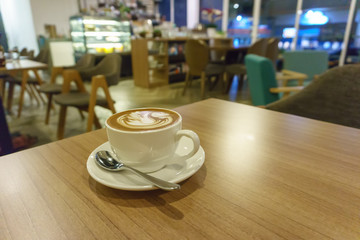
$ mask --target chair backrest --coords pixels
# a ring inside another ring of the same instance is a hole
[[[46,48],[42,48],[39,53],[34,59],[34,61],[41,62],[47,64],[48,64],[49,60],[50,51],[49,48],[45,47]]]
[[[291,51],[283,53],[284,63],[284,69],[298,72],[307,74],[310,77],[306,80],[313,80],[314,75],[318,75],[324,73],[328,68],[328,59],[329,57],[327,51],[322,51],[306,50],[302,51]]]
[[[94,67],[95,63],[95,55],[93,54],[85,54],[77,61],[75,66],[74,69],[79,70],[88,68],[93,67]]]
[[[185,48],[185,59],[187,64],[189,68],[190,74],[196,75],[200,75],[204,70],[209,61],[209,49],[207,45],[202,41],[193,39],[190,39],[186,41]]]
[[[31,61],[34,57],[34,50],[29,50],[31,51],[28,51],[27,55]]]
[[[267,45],[265,57],[269,58],[273,63],[275,70],[276,68],[276,62],[278,58],[279,50],[278,46],[279,40],[278,38],[269,38],[267,42]]]
[[[270,88],[277,87],[277,83],[275,77],[275,71],[272,62],[267,58],[253,54],[247,54],[245,58],[245,62],[249,84],[250,92],[253,105],[257,106],[260,105],[265,105],[275,101],[279,100],[279,95],[276,93],[270,93]]]
[[[23,48],[20,52],[19,55],[22,56],[28,56],[28,53],[27,48]]]
[[[360,93],[360,66],[355,64],[353,65],[347,65],[340,67],[336,67],[329,70],[315,79],[306,87],[298,93],[266,106],[267,109],[273,110],[305,117],[329,122],[357,128],[360,128],[360,103],[359,99]]]
[[[268,40],[265,38],[261,38],[263,39],[259,39],[254,43],[250,46],[247,52],[247,54],[254,54],[260,56],[264,56],[266,55],[267,43]]]
[[[91,78],[96,75],[104,75],[106,79],[108,86],[115,85],[119,82],[120,79],[121,67],[122,60],[120,55],[116,53],[113,53],[106,55],[97,65],[91,68],[83,69],[79,70],[79,72],[83,80],[87,81],[91,81]]]
[[[213,38],[209,39],[209,45],[212,46],[226,47],[231,48],[233,45],[232,38]],[[224,60],[226,56],[227,52],[227,50],[223,50],[218,49],[214,50],[211,50],[210,52],[210,56],[211,62],[218,63],[222,63]]]

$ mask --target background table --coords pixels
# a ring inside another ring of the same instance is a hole
[[[48,68],[47,64],[42,63],[31,60],[24,59],[20,59],[20,60],[7,61],[6,66],[7,67],[4,67],[0,68],[0,72],[5,72],[14,75],[18,72],[21,72],[22,77],[20,97],[19,99],[18,118],[19,116],[20,118],[22,109],[24,94],[27,82],[29,76],[28,71],[33,71],[35,77],[39,84],[40,85],[42,84],[42,80],[38,72],[38,70],[42,70]],[[14,83],[10,82],[8,97],[7,104],[7,108],[8,112],[11,112],[13,93]]]
[[[104,129],[88,133],[0,158],[0,239],[218,239],[360,239],[360,147],[360,130],[284,114],[249,106],[212,99],[177,108],[182,115],[184,128],[195,130],[199,135],[206,154],[205,164],[195,175],[183,182],[181,190],[172,192],[159,190],[144,192],[130,192],[112,189],[95,182],[86,171],[86,161],[92,150],[106,141],[106,134]]]

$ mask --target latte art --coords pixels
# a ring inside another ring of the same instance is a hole
[[[173,117],[169,114],[164,112],[142,111],[135,111],[137,112],[132,112],[126,115],[120,116],[117,120],[118,124],[130,129],[151,129],[165,127],[169,125],[174,122],[174,121]]]
[[[130,110],[115,114],[110,117],[107,122],[109,126],[120,130],[129,131],[142,131],[153,130],[167,127],[174,124],[180,120],[180,116],[175,112],[170,110],[165,109],[149,108],[144,109],[138,109]]]

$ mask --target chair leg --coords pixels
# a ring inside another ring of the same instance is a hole
[[[185,83],[182,95],[184,96],[186,92],[187,87],[188,88],[190,81],[190,73],[188,72],[187,71],[186,76]]]
[[[86,119],[85,118],[85,117],[81,109],[78,109],[78,111],[82,120]]]
[[[226,93],[228,94],[232,85],[233,81],[234,75],[227,75],[227,82]]]
[[[48,125],[50,116],[50,113],[52,105],[52,99],[53,95],[54,94],[51,93],[47,94],[48,101],[47,106],[46,116],[45,120],[45,124]]]
[[[98,118],[96,114],[94,114],[94,123],[96,128],[99,129],[101,128],[101,125]]]
[[[36,79],[37,79],[38,83],[38,85],[42,85],[43,82],[37,70],[34,69],[32,70],[34,74]],[[31,85],[32,88],[35,89],[36,94],[35,92],[34,95],[36,99],[37,97],[36,93],[37,93],[39,97],[43,104],[45,104],[45,102],[39,91],[36,87],[35,85]]]
[[[221,75],[220,80],[221,78],[220,82],[221,80],[221,89],[223,93],[225,93],[227,78],[227,73],[225,72]]]
[[[66,118],[67,106],[61,106],[60,109],[59,118],[58,127],[57,136],[58,140],[62,139],[64,138],[64,134],[65,128],[64,130]]]
[[[26,90],[29,94],[32,100],[33,97],[37,103],[38,106],[40,106],[40,102],[35,93],[34,89],[32,88],[32,84],[28,84],[26,87]]]
[[[84,84],[78,71],[73,69],[68,69],[70,70],[64,70],[63,73],[63,80],[64,78],[62,89],[62,93],[69,93],[70,91],[71,86],[71,82],[74,81],[76,85],[79,92],[87,92],[85,88]]]
[[[90,98],[89,106],[88,111],[88,117],[87,128],[87,132],[92,131],[92,126],[94,122],[94,118],[97,118],[95,114],[96,97],[96,93],[95,96],[91,95]]]
[[[105,94],[107,102],[108,108],[114,113],[116,112],[113,104],[113,100],[111,98],[106,81],[105,76],[101,75],[100,75],[92,77],[90,100],[88,110],[88,116],[87,131],[91,131],[94,120],[95,118],[95,123],[97,127],[101,127],[100,123],[96,123],[95,107],[96,103],[97,95],[97,89],[102,88]]]
[[[216,75],[215,78],[216,79],[212,82],[211,80],[209,86],[209,91],[212,91],[218,83],[220,79],[220,75]]]
[[[239,75],[238,87],[238,91],[241,91],[244,83],[244,79],[245,75],[244,74],[240,74],[242,75]]]
[[[13,98],[14,88],[14,83],[10,83],[9,81],[9,86],[7,100],[7,110],[10,114],[11,112]]]
[[[73,80],[76,84],[79,91],[80,92],[86,92],[86,90],[83,83],[80,75],[77,70],[73,70],[71,69],[69,70],[64,70],[63,73],[63,80],[64,78],[62,89],[62,93],[66,93],[70,92],[70,85]],[[67,106],[61,106],[60,109],[58,126],[57,135],[58,139],[60,139],[64,138],[64,132],[65,128],[66,116]]]
[[[4,97],[5,85],[5,80],[4,79],[0,79],[0,97],[3,98]]]
[[[201,97],[204,98],[205,96],[205,83],[206,79],[205,72],[202,72],[201,75]]]
[[[28,77],[28,73],[25,69],[25,71],[23,71],[22,78],[21,89],[19,101],[18,116],[16,117],[20,118],[23,105],[23,102],[24,94],[27,82]]]
[[[193,86],[192,85],[193,75],[190,75],[189,78],[188,88],[189,87]]]
[[[35,91],[39,97],[39,98],[44,105],[46,104],[44,99],[41,93],[38,88],[34,85],[33,84],[33,89],[34,87]]]
[[[56,78],[57,76],[62,74],[63,72],[63,68],[61,67],[53,67],[52,70],[51,74],[50,83],[54,83],[56,82]]]

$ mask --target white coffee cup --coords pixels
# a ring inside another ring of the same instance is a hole
[[[200,146],[200,141],[198,135],[194,132],[190,130],[182,130],[182,118],[180,114],[172,110],[160,108],[142,108],[129,110],[117,113],[109,117],[105,123],[109,142],[113,151],[120,161],[125,164],[145,172],[151,172],[156,171],[162,168],[176,157],[181,157],[175,155],[181,137],[186,137],[192,139],[193,143],[193,148],[184,156],[180,156],[183,158],[189,158],[197,152]]]

